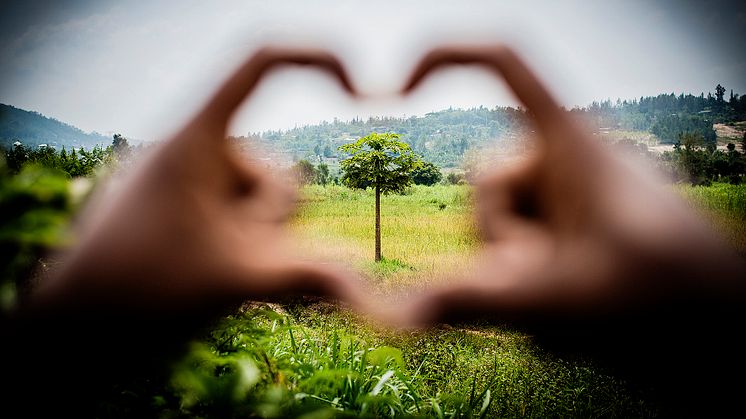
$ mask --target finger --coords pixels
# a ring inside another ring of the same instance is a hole
[[[244,163],[241,176],[238,182],[237,197],[239,201],[238,208],[246,214],[250,216],[252,220],[256,221],[274,223],[285,223],[292,215],[296,208],[297,198],[297,190],[288,183],[284,183],[274,179],[270,173]]]
[[[426,54],[416,67],[402,91],[406,95],[413,90],[432,72],[441,68],[454,65],[472,64],[483,65],[501,75],[520,101],[533,113],[540,128],[545,132],[550,132],[559,125],[569,125],[569,119],[562,111],[553,97],[534,73],[530,70],[519,56],[508,47],[501,45],[495,46],[448,46],[437,48]]]
[[[329,73],[336,78],[344,89],[353,96],[357,94],[343,66],[335,56],[323,50],[270,47],[264,47],[248,59],[218,90],[199,115],[198,119],[208,122],[212,126],[224,128],[235,110],[254,89],[264,75],[279,66],[284,65],[290,65],[313,66]]]
[[[507,266],[502,271],[496,272],[494,267],[488,272],[484,272],[475,277],[411,296],[386,310],[379,310],[380,319],[392,325],[405,328],[424,328],[440,323],[459,323],[478,319],[521,326],[534,325],[549,317],[567,312],[567,306],[555,286],[544,286],[546,281],[538,281],[538,277],[522,273]]]
[[[370,305],[363,280],[360,276],[340,267],[334,265],[300,261],[294,261],[283,266],[263,270],[263,272],[253,274],[261,280],[247,283],[247,290],[250,297],[262,299],[276,299],[291,296],[323,296],[335,298],[350,304],[354,308],[363,311]]]
[[[379,308],[375,315],[382,323],[405,329],[422,329],[440,323],[455,323],[479,319],[496,318],[504,321],[515,316],[514,303],[508,304],[505,298],[495,291],[476,284],[462,284],[457,287],[452,286],[429,291],[420,295],[410,296],[405,301],[399,301],[395,304],[387,304]]]
[[[541,210],[537,197],[535,186],[539,166],[536,159],[531,159],[512,166],[493,171],[478,179],[476,186],[476,201],[475,199],[477,221],[485,241],[497,241],[512,237],[522,230],[526,223],[533,221],[541,215]]]

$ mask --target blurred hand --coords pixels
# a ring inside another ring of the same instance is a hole
[[[37,300],[39,304],[64,302],[84,305],[135,307],[160,310],[183,309],[255,298],[264,299],[282,295],[307,293],[331,295],[355,302],[359,297],[357,283],[348,275],[336,269],[292,260],[282,242],[283,225],[295,205],[293,190],[275,180],[265,171],[238,158],[226,138],[227,126],[234,111],[251,92],[266,72],[283,65],[300,65],[317,67],[335,76],[346,91],[356,95],[343,67],[335,57],[324,51],[265,48],[256,53],[231,76],[202,110],[185,127],[147,159],[112,193],[102,196],[90,205],[77,231],[79,241],[60,273],[41,288]]]
[[[665,310],[665,304],[686,301],[704,301],[710,295],[743,297],[742,267],[739,261],[672,192],[617,160],[584,132],[578,128],[516,54],[503,46],[456,46],[436,49],[427,54],[417,66],[402,93],[410,93],[433,70],[456,64],[478,64],[501,76],[534,117],[540,138],[536,153],[515,167],[490,172],[478,183],[476,203],[478,219],[485,241],[480,273],[471,278],[429,291],[381,315],[400,325],[421,326],[436,322],[488,315],[518,321],[542,322],[550,319],[587,317],[605,314],[630,315],[647,307]]]

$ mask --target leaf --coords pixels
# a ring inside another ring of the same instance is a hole
[[[394,375],[394,371],[392,370],[388,370],[380,379],[373,389],[370,394],[373,396],[377,396],[380,392],[387,381]]]
[[[482,408],[481,406],[479,417],[482,418],[486,415],[487,410],[491,402],[491,393],[489,389],[487,389],[482,403]]]

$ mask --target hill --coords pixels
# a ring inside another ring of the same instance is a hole
[[[462,166],[466,150],[473,149],[480,152],[491,145],[497,145],[502,149],[521,147],[520,139],[531,130],[530,117],[525,110],[505,107],[466,109],[449,109],[406,118],[386,117],[373,117],[366,120],[357,118],[350,121],[323,122],[317,125],[308,125],[282,131],[269,131],[250,134],[249,138],[293,158],[326,163],[331,167],[336,167],[336,161],[343,156],[337,150],[338,146],[373,132],[395,132],[402,135],[402,140],[411,145],[414,151],[442,168],[452,168]],[[626,139],[632,133],[653,138],[653,144],[677,144],[685,134],[696,135],[705,144],[715,145],[720,131],[725,132],[722,127],[730,127],[728,142],[737,142],[743,134],[738,121],[746,121],[746,97],[732,91],[729,98],[725,98],[725,88],[717,84],[715,94],[663,94],[627,100],[593,102],[590,106],[573,108],[569,111],[592,132],[604,137],[611,132],[623,132]],[[721,128],[717,133],[713,126]]]
[[[297,159],[304,158],[313,161],[343,157],[336,147],[373,132],[395,132],[402,135],[402,139],[427,160],[445,168],[459,166],[465,151],[471,148],[481,148],[496,140],[506,146],[512,145],[521,132],[527,128],[528,117],[524,111],[508,107],[496,107],[492,109],[480,107],[469,109],[449,109],[428,113],[422,117],[414,116],[406,118],[386,117],[372,117],[365,120],[357,118],[350,121],[323,122],[318,125],[308,125],[284,131],[270,131],[253,134],[249,138],[260,138],[274,149],[283,151]]]
[[[107,146],[112,142],[111,138],[98,133],[86,133],[78,128],[38,113],[21,109],[8,105],[0,104],[0,147],[9,148],[14,142],[19,141],[27,146],[37,146],[43,143],[58,148],[92,148],[97,145]]]

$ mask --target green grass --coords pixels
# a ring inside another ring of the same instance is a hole
[[[203,416],[322,417],[541,417],[653,416],[654,410],[643,400],[632,396],[621,381],[604,374],[585,361],[560,359],[535,347],[526,335],[493,326],[472,326],[468,328],[441,328],[424,333],[395,333],[371,328],[347,312],[325,302],[284,306],[255,304],[223,320],[208,337],[194,347],[172,378],[171,388],[179,403],[171,405],[172,413]]]
[[[674,189],[708,220],[717,232],[742,256],[746,257],[746,184],[735,185],[720,183],[715,183],[708,187],[685,185],[677,185]]]
[[[432,187],[414,186],[406,195],[390,195],[381,198],[382,252],[385,261],[381,264],[372,263],[374,246],[374,192],[356,190],[335,186],[330,187],[310,186],[302,190],[303,204],[293,224],[300,252],[310,258],[351,264],[358,269],[380,280],[380,285],[385,288],[415,284],[423,286],[469,270],[479,245],[479,239],[471,213],[472,189],[465,185],[453,186],[437,185]]]
[[[376,328],[347,310],[323,301],[308,299],[282,305],[252,305],[223,320],[188,356],[175,374],[170,387],[174,398],[169,411],[198,416],[326,417],[362,416],[377,417],[403,416],[426,417],[643,417],[655,415],[655,405],[587,360],[561,358],[541,350],[524,334],[499,326],[474,324],[467,327],[440,327],[427,332],[397,332]],[[291,226],[300,251],[306,258],[350,263],[366,275],[383,292],[431,284],[471,269],[480,244],[471,214],[473,190],[468,186],[413,187],[407,195],[382,197],[383,262],[373,263],[373,193],[337,187],[310,186],[302,191],[303,203]]]

